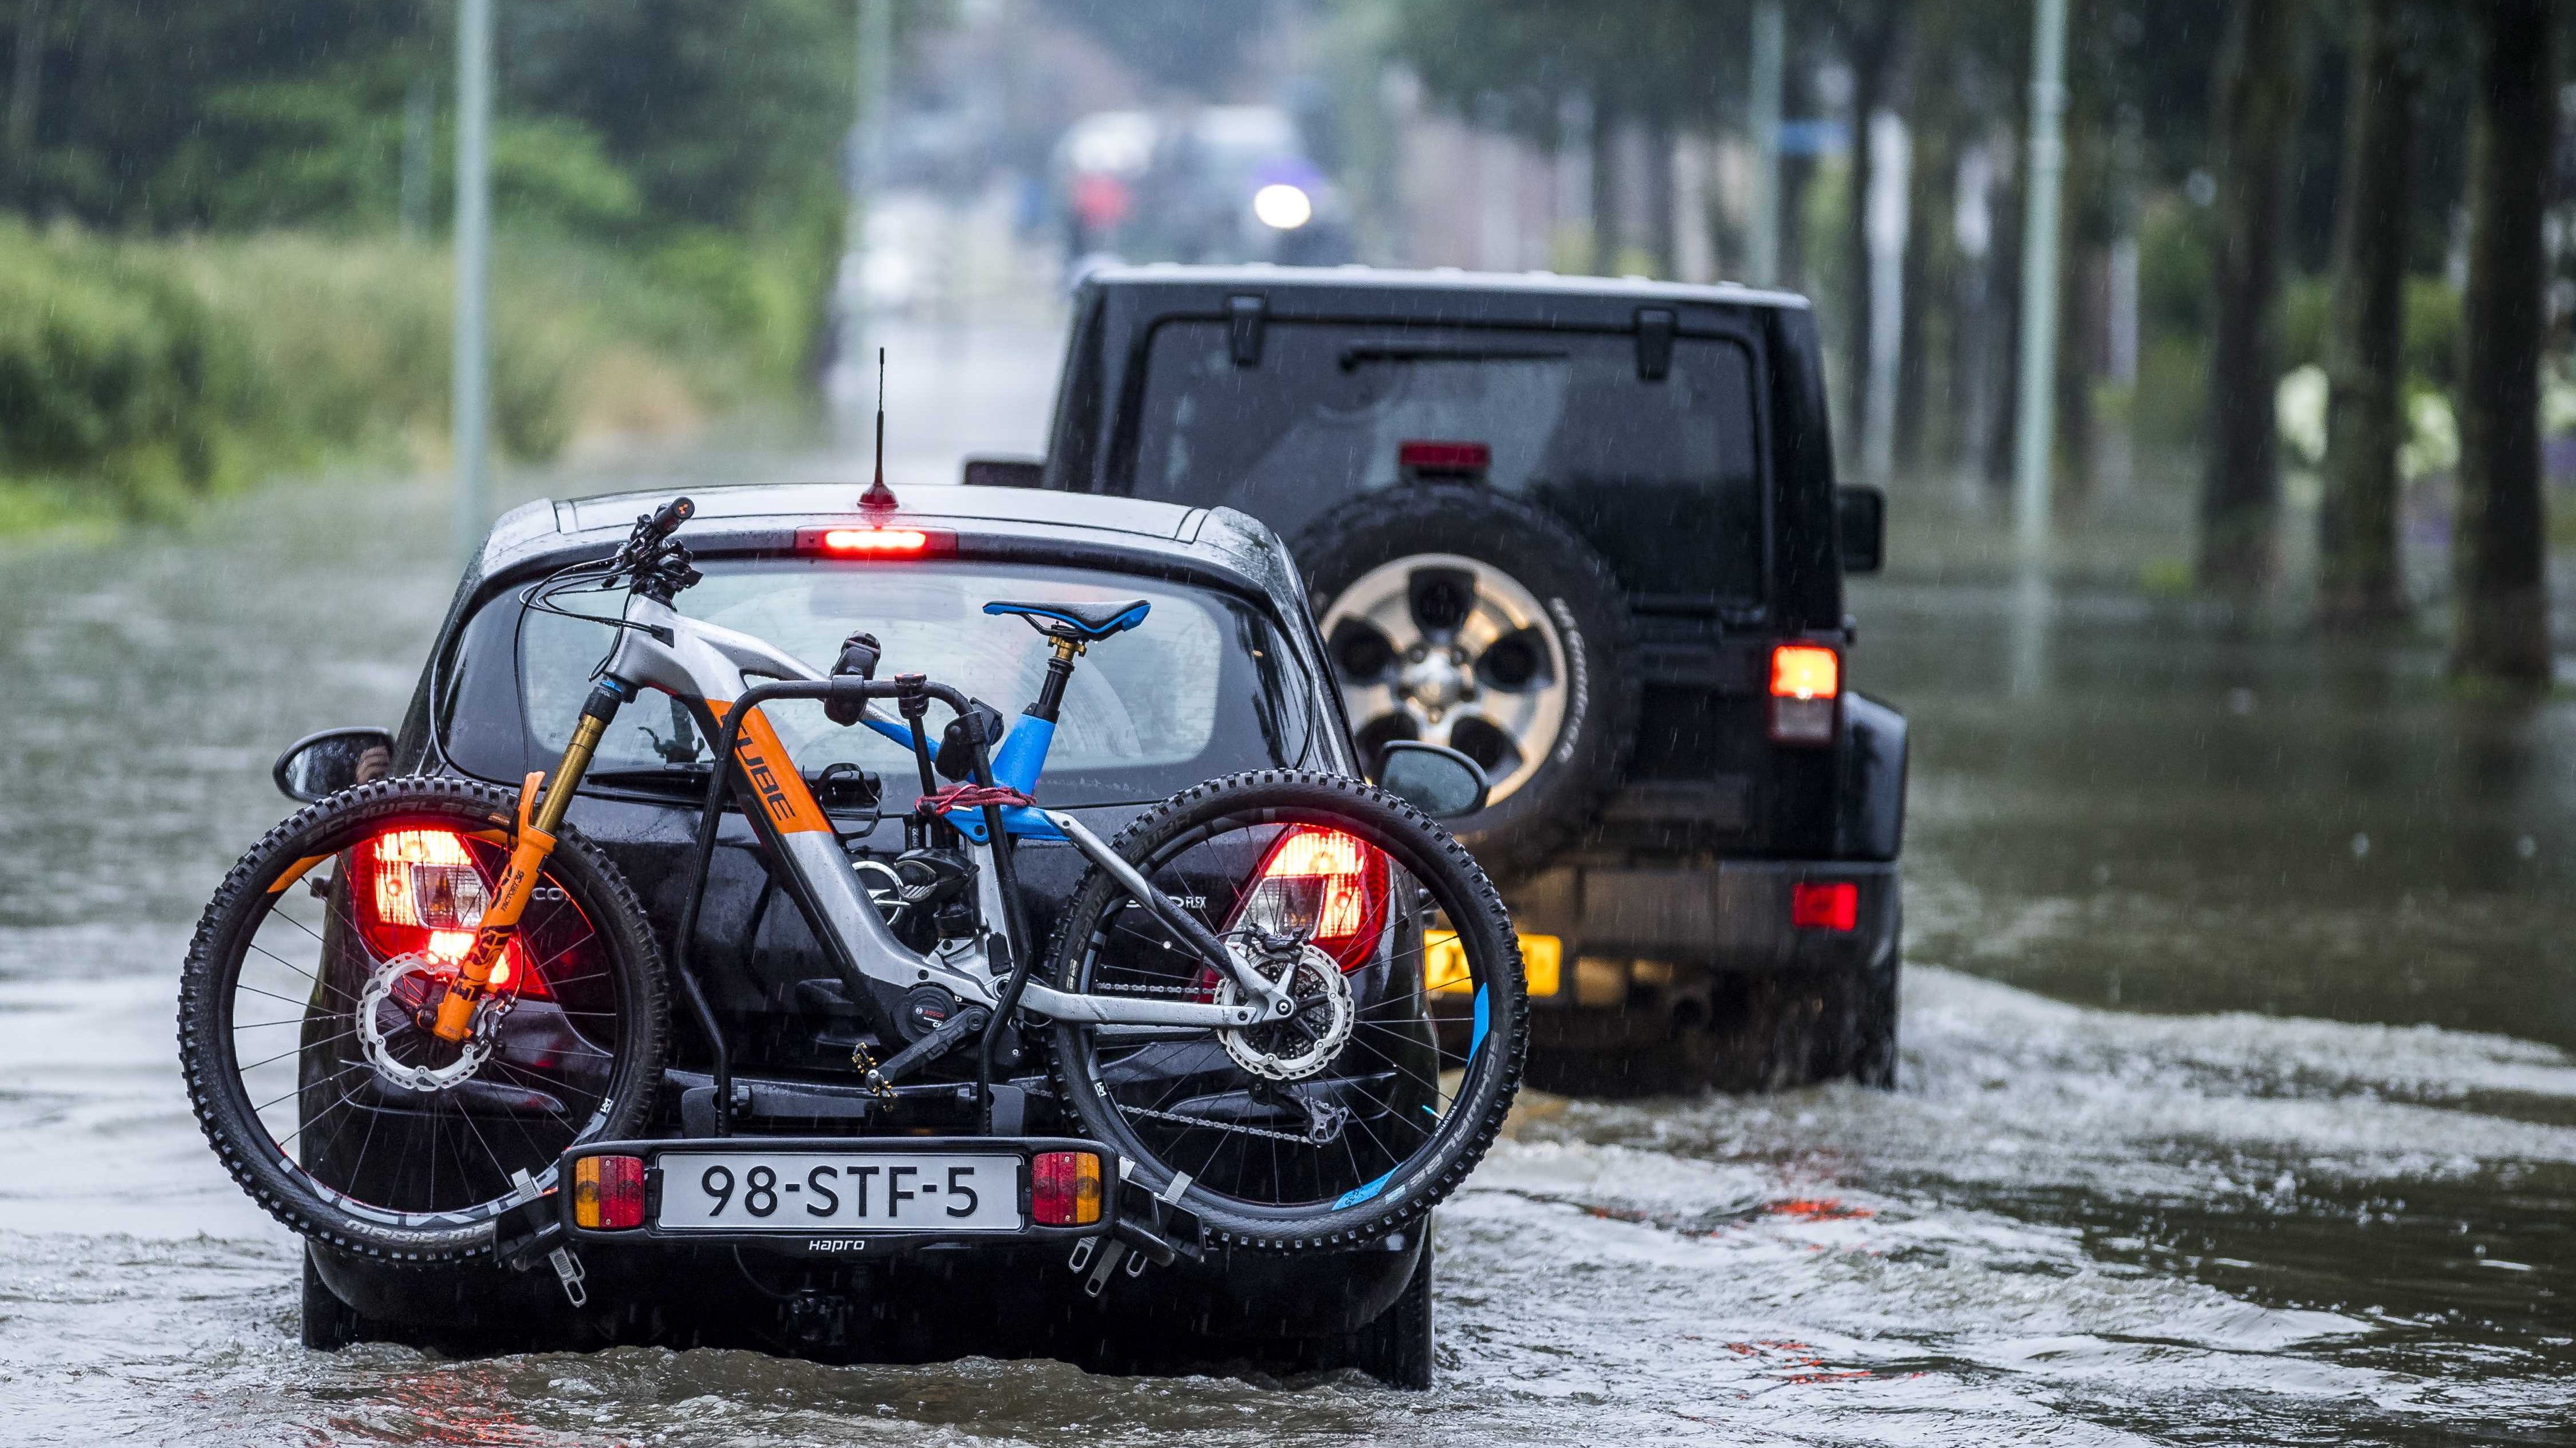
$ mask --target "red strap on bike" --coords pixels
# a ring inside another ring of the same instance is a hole
[[[1035,806],[1037,801],[1025,792],[1009,786],[982,786],[963,782],[918,799],[915,807],[936,814],[943,814],[953,809],[980,809],[987,806]]]

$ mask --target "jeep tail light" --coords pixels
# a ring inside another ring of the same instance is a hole
[[[395,829],[376,836],[351,851],[350,905],[366,946],[379,960],[420,953],[436,966],[454,970],[469,951],[490,901],[491,881],[464,835],[445,829]],[[523,992],[549,995],[541,981],[520,978],[523,954],[515,939],[491,976],[493,986],[507,986],[516,981]]]
[[[1854,882],[1799,882],[1792,886],[1791,921],[1793,928],[1850,932],[1858,926],[1858,888]]]
[[[953,532],[938,529],[854,524],[843,526],[801,528],[797,534],[798,552],[844,558],[900,560],[956,556],[958,540]]]
[[[643,1226],[645,1215],[645,1163],[640,1157],[625,1155],[597,1155],[578,1158],[574,1166],[572,1196],[575,1225],[592,1230],[625,1230]]]
[[[1827,745],[1834,740],[1840,685],[1840,656],[1832,647],[1809,644],[1783,644],[1775,647],[1771,656],[1769,735],[1775,743],[1794,745]]]
[[[1090,1152],[1050,1152],[1037,1155],[1032,1162],[1032,1216],[1037,1224],[1052,1226],[1079,1226],[1097,1223],[1102,1215],[1102,1178],[1100,1157]]]
[[[1381,852],[1348,832],[1301,824],[1288,829],[1273,842],[1250,888],[1227,921],[1226,929],[1257,928],[1274,935],[1307,936],[1345,970],[1356,969],[1376,946],[1387,917],[1390,888],[1387,862]]]
[[[1491,447],[1486,443],[1474,441],[1407,440],[1399,443],[1398,460],[1400,468],[1424,472],[1457,474],[1486,472],[1491,464]]]

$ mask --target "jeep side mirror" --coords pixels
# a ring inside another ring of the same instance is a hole
[[[1885,522],[1885,495],[1878,487],[1846,486],[1836,488],[1836,513],[1843,569],[1845,573],[1872,573],[1882,566]]]
[[[1013,456],[969,456],[962,463],[962,484],[967,486],[1035,488],[1040,486],[1043,474],[1043,460]]]
[[[385,776],[390,771],[393,736],[383,728],[353,727],[321,731],[296,741],[277,757],[272,774],[275,784],[288,798],[313,803],[341,790]]]
[[[1381,789],[1404,800],[1436,819],[1455,819],[1476,813],[1486,805],[1490,784],[1484,770],[1469,757],[1453,749],[1419,742],[1398,740],[1384,745],[1374,780]]]

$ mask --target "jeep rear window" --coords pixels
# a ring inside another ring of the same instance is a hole
[[[1092,647],[1076,667],[1038,793],[1044,803],[1065,806],[1158,799],[1217,774],[1308,762],[1316,689],[1257,609],[1233,597],[1168,582],[1070,569],[982,563],[855,564],[833,559],[738,560],[701,560],[705,580],[676,600],[683,614],[757,636],[818,669],[829,669],[848,633],[871,631],[885,648],[878,678],[916,671],[959,688],[1015,719],[1036,693],[1049,650],[1021,618],[983,615],[985,601],[1094,602],[1144,598],[1153,608],[1144,625]],[[521,609],[514,589],[491,601],[467,627],[444,732],[450,759],[470,773],[504,782],[553,765],[568,738],[610,637],[605,627]],[[711,746],[663,694],[650,691],[622,711],[596,753],[591,778],[607,785],[676,783],[704,767]],[[918,785],[911,753],[865,727],[836,727],[813,701],[780,701],[764,707],[805,776],[844,761],[884,778],[888,803],[910,800]],[[558,602],[593,614],[613,611],[624,595],[573,595]],[[948,711],[932,707],[933,743]]]
[[[1397,327],[1272,321],[1265,329],[1257,366],[1237,367],[1224,322],[1166,321],[1151,336],[1128,488],[1136,498],[1240,508],[1288,536],[1354,492],[1400,485],[1406,444],[1472,444],[1487,450],[1483,485],[1549,506],[1587,538],[1640,601],[1677,606],[1758,603],[1764,586],[1764,507],[1757,473],[1751,357],[1742,345],[1721,339],[1677,338],[1666,377],[1641,379],[1633,335],[1484,327]]]

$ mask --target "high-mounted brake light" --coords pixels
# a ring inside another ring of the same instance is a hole
[[[577,1226],[594,1230],[622,1230],[642,1227],[645,1215],[645,1162],[639,1157],[624,1154],[580,1157],[574,1164],[572,1202],[574,1220]]]
[[[1773,742],[1796,745],[1828,744],[1834,738],[1840,688],[1840,656],[1832,647],[1811,644],[1783,644],[1775,647],[1771,656],[1769,731]]]
[[[1791,912],[1793,928],[1850,932],[1858,926],[1858,891],[1855,882],[1799,882],[1792,886]]]
[[[1347,971],[1361,965],[1377,943],[1387,917],[1389,887],[1387,863],[1378,849],[1343,831],[1300,825],[1288,829],[1272,844],[1249,892],[1240,900],[1226,928],[1255,927],[1271,933],[1307,936]]]
[[[1090,1152],[1050,1152],[1037,1155],[1032,1162],[1031,1214],[1037,1224],[1052,1226],[1081,1226],[1099,1222],[1102,1211],[1102,1178],[1100,1157]]]
[[[957,550],[956,534],[945,530],[903,526],[851,525],[800,529],[797,536],[798,551],[854,559],[910,559],[954,556]]]
[[[1398,443],[1398,463],[1400,468],[1434,472],[1483,472],[1491,466],[1490,444],[1473,441],[1409,440]]]

